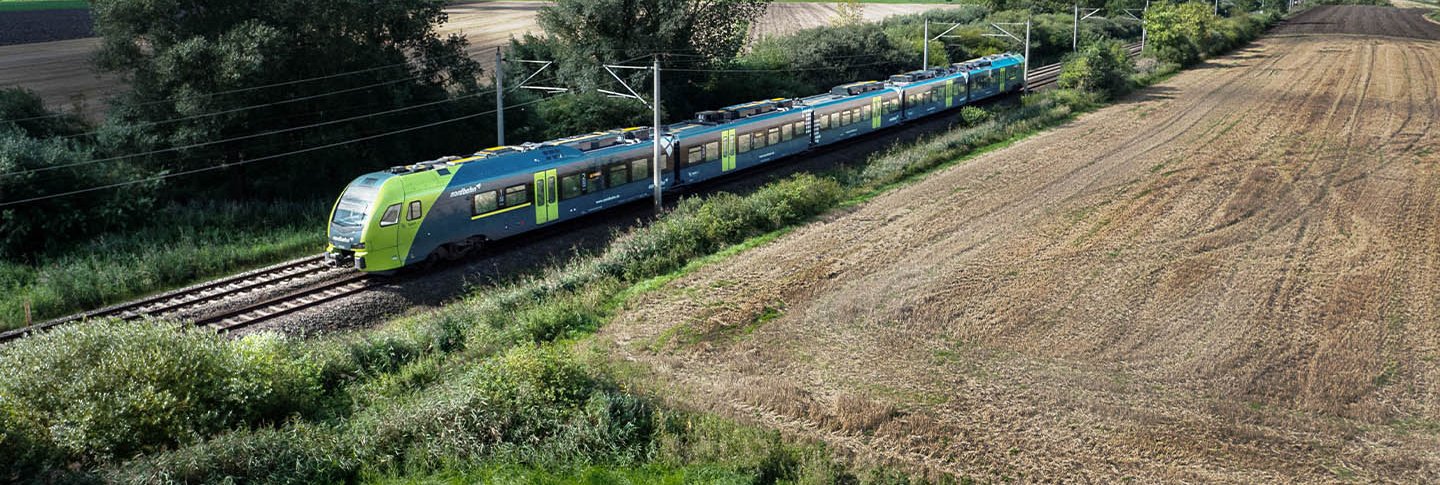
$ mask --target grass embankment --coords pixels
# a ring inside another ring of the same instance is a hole
[[[786,443],[778,435],[709,416],[664,409],[617,386],[606,357],[593,351],[584,339],[635,296],[705,262],[705,256],[738,252],[839,205],[855,202],[975,149],[1031,133],[1096,105],[1093,97],[1070,91],[1028,97],[1020,106],[989,119],[970,113],[975,125],[876,156],[864,166],[840,170],[832,179],[805,175],[773,183],[746,197],[727,194],[687,199],[663,219],[624,235],[602,253],[547,270],[544,274],[485,291],[436,312],[400,319],[375,330],[307,341],[262,334],[231,341],[202,330],[175,330],[146,323],[100,323],[70,326],[0,350],[0,429],[13,456],[1,477],[64,475],[64,463],[118,481],[209,481],[232,475],[270,481],[481,479],[518,476],[559,482],[628,477],[643,481],[881,480],[891,475],[875,470],[862,477],[834,462],[820,443]]]
[[[0,12],[30,11],[43,10],[65,10],[74,9],[78,10],[89,9],[90,5],[88,0],[0,0]]]
[[[1101,103],[1095,95],[1062,90],[1026,96],[1018,106],[992,114],[967,109],[970,125],[876,155],[860,166],[844,167],[826,177],[803,175],[770,184],[745,197],[728,194],[688,199],[656,223],[629,231],[600,253],[547,269],[543,274],[477,291],[475,295],[434,312],[402,318],[375,329],[308,340],[261,334],[230,341],[206,331],[135,323],[98,323],[70,326],[0,349],[0,478],[46,480],[87,476],[127,482],[253,480],[273,483],[357,480],[386,482],[520,480],[584,482],[628,479],[645,482],[890,482],[897,477],[880,469],[859,473],[835,462],[823,444],[783,441],[778,434],[707,415],[668,409],[621,386],[615,376],[623,371],[586,339],[636,296],[699,266],[762,243],[833,208],[858,203],[934,169],[1060,123]]]
[[[203,280],[314,253],[324,250],[324,224],[330,203],[317,201],[312,203],[234,204],[213,204],[171,207],[157,211],[148,230],[125,234],[113,234],[51,251],[53,256],[41,255],[35,262],[0,261],[0,290],[6,295],[0,302],[0,331],[25,325],[24,304],[30,301],[32,318],[37,322],[124,301]]]

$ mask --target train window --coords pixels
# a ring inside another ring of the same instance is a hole
[[[379,224],[382,227],[386,227],[398,223],[400,219],[400,204],[396,204],[388,207],[383,214]]]
[[[806,132],[806,125],[802,122],[793,122],[794,133],[798,136],[804,135]]]
[[[472,208],[472,215],[476,216],[495,211],[499,208],[497,196],[497,192],[493,190],[477,194],[473,197]]]
[[[861,108],[861,120],[869,120],[872,114],[870,106],[865,106]]]
[[[629,162],[630,172],[630,179],[633,181],[645,180],[651,178],[649,159],[637,159]]]
[[[777,144],[781,142],[781,128],[770,128],[767,133],[768,140],[768,144],[771,145]]]
[[[851,110],[846,110],[841,113],[841,120],[839,124],[842,126],[846,126],[852,124],[851,115]]]
[[[749,151],[751,147],[751,137],[749,133],[737,135],[737,153],[745,153]]]
[[[578,173],[573,173],[561,177],[560,182],[561,187],[560,192],[561,200],[577,197],[583,194],[582,174]]]
[[[824,130],[829,128],[829,117],[822,114],[819,118],[819,129]]]
[[[685,164],[687,166],[697,164],[702,162],[704,158],[701,146],[696,146],[688,149]]]
[[[782,141],[790,141],[793,137],[793,131],[792,133],[793,125],[791,124],[785,124],[780,128],[781,132],[781,137]]]
[[[593,193],[603,189],[602,173],[598,170],[587,172],[584,187],[585,193]]]
[[[767,146],[765,133],[763,132],[756,132],[749,135],[752,139],[752,149],[758,149],[763,148]]]
[[[423,214],[422,205],[422,201],[410,201],[407,217],[407,220],[413,221],[421,218]]]
[[[629,183],[629,172],[627,164],[623,163],[616,163],[607,167],[607,179],[609,187],[617,187]]]
[[[704,146],[705,150],[705,161],[711,161],[718,160],[721,156],[720,142],[717,141],[708,143]]]
[[[503,200],[503,207],[511,207],[523,204],[529,202],[529,193],[527,184],[520,184],[506,188]]]

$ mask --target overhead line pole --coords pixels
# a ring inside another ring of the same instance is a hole
[[[661,73],[658,54],[652,54],[653,58],[652,66],[648,68],[635,66],[613,65],[601,65],[629,94],[601,89],[596,90],[610,96],[636,99],[646,104],[652,108],[653,118],[652,137],[652,171],[653,193],[655,208],[657,212],[663,209],[662,188],[662,171],[661,167],[662,149],[662,123],[660,109],[661,82],[660,77]],[[653,70],[653,87],[652,100],[648,102],[626,83],[613,69]]]
[[[495,58],[494,81],[496,90],[497,118],[497,139],[496,146],[505,146],[505,140],[504,96],[503,81],[504,77],[503,70],[503,57],[501,47],[497,46],[495,50]]]
[[[928,57],[930,40],[929,29],[929,21],[927,18],[924,23],[923,47],[922,66],[922,70],[929,68]]]
[[[1031,20],[1027,19],[1024,23],[1025,27],[1024,48],[1024,54],[1022,72],[1022,78],[1024,82],[1023,92],[1029,93],[1029,80],[1028,76],[1030,56]],[[1001,25],[1017,26],[1022,24],[1016,22],[1011,23],[991,23],[990,25],[1001,33],[999,34],[988,33],[983,35],[987,37],[1008,37],[1016,41],[1021,41],[1021,39],[1008,31]]]
[[[653,57],[653,88],[652,101],[653,120],[652,141],[653,148],[652,152],[653,194],[656,212],[659,213],[662,209],[662,193],[661,186],[662,182],[661,159],[662,152],[661,148],[662,130],[660,107],[661,85],[661,73],[658,55]]]
[[[941,33],[933,37],[929,36],[929,26],[930,22],[927,18],[925,22],[923,43],[922,70],[929,68],[928,62],[930,42],[936,40],[947,37],[949,33],[962,25],[958,23],[953,23],[950,27]]]
[[[1078,2],[1074,4],[1074,19],[1072,25],[1072,51],[1078,51],[1078,22],[1084,20],[1088,19],[1103,10],[1099,8],[1091,9],[1087,8],[1087,12],[1082,16]]]

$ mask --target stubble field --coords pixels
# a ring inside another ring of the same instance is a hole
[[[670,283],[629,308],[599,335],[611,357],[636,369],[634,383],[679,404],[749,419],[796,435],[821,439],[858,461],[894,464],[919,473],[994,480],[1109,482],[1432,482],[1440,478],[1440,145],[1433,124],[1440,116],[1440,46],[1428,31],[1379,7],[1321,7],[1299,16],[1273,36],[1050,131],[968,161]]]

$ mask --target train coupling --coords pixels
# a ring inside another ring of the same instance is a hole
[[[351,267],[355,265],[355,258],[353,252],[343,250],[334,249],[327,251],[324,258],[326,264],[333,267]]]

